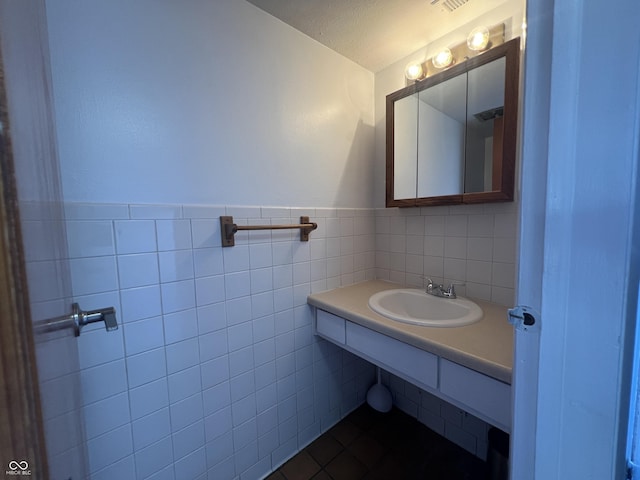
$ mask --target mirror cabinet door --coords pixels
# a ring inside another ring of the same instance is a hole
[[[463,192],[465,149],[466,91],[466,75],[460,75],[419,92],[418,140],[417,153],[417,198],[424,197],[458,195]]]
[[[416,163],[418,147],[418,126],[417,122],[418,114],[418,94],[412,94],[394,102],[394,140],[393,149],[394,161],[393,194],[394,200],[411,199],[416,198],[416,192],[417,176]]]
[[[494,191],[500,188],[502,152],[502,131],[504,108],[505,74],[506,58],[502,57],[491,62],[473,69],[467,72],[467,103],[464,193]]]

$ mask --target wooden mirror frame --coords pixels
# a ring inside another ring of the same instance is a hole
[[[386,98],[386,207],[405,207],[468,204],[513,201],[514,195],[516,159],[517,151],[517,135],[520,45],[520,39],[516,38],[439,73],[390,94]],[[414,94],[488,63],[505,56],[505,95],[502,135],[494,136],[494,143],[501,142],[501,161],[495,165],[493,182],[500,187],[492,191],[464,193],[449,195],[394,200],[394,103],[398,100]]]

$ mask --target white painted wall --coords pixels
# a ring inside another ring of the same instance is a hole
[[[57,123],[65,201],[89,202],[182,203],[334,207],[370,207],[373,196],[373,74],[247,3],[230,0],[176,2],[143,0],[132,2],[124,0],[89,2],[71,0],[47,2]]]

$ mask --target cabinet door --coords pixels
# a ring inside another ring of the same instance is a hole
[[[334,342],[344,345],[346,336],[345,331],[345,320],[342,318],[324,311],[322,310],[317,310],[316,319],[316,333],[321,336]]]
[[[504,431],[510,432],[511,422],[511,389],[509,385],[477,372],[447,360],[441,358],[440,367],[440,391],[445,395],[469,408],[470,413],[474,413]]]
[[[430,353],[353,323],[347,322],[346,335],[347,345],[353,351],[361,353],[385,369],[422,388],[433,389],[437,388],[438,370],[438,357]]]

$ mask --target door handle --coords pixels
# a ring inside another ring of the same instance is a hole
[[[36,332],[50,332],[69,328],[73,328],[75,336],[79,336],[83,326],[90,324],[103,321],[107,331],[118,330],[115,307],[111,307],[87,311],[82,310],[77,303],[73,303],[71,314],[52,318],[40,322],[36,322],[35,326]]]

